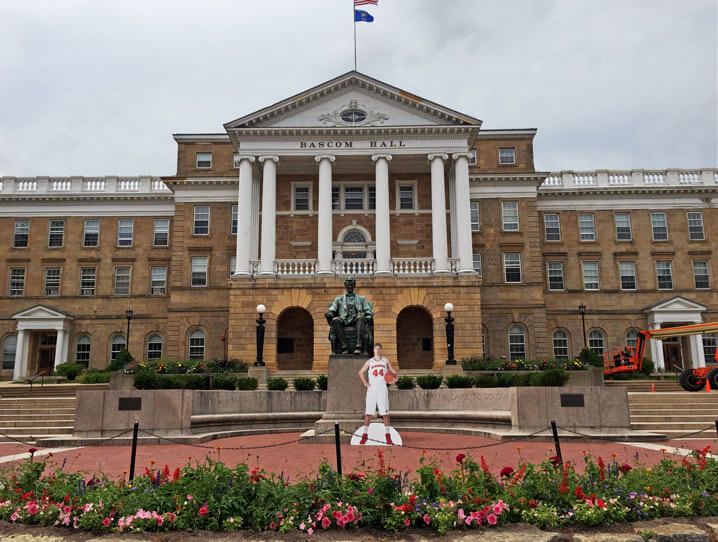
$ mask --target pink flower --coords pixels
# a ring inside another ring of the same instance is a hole
[[[321,521],[322,528],[324,529],[328,529],[331,525],[331,520],[327,517],[323,517]]]
[[[503,507],[499,504],[497,503],[493,505],[493,513],[497,515],[499,515],[502,513],[503,509]]]
[[[193,500],[193,496],[190,494],[189,493],[186,497],[187,502],[188,501],[192,501]]]
[[[465,513],[463,508],[460,508],[457,513],[458,520],[460,521],[464,521],[465,517]]]
[[[72,510],[72,507],[68,505],[65,505],[62,509],[63,514],[67,515],[71,514]]]
[[[343,519],[343,517],[339,516],[341,517],[336,518],[336,522],[338,527],[344,527],[345,523]]]
[[[335,519],[339,519],[342,515],[343,514],[339,511],[334,511],[333,513],[332,511],[332,515]]]
[[[304,529],[305,531],[305,523],[303,522],[299,524],[299,529],[303,531]]]
[[[15,511],[13,513],[10,518],[12,522],[16,522],[21,516]]]
[[[343,518],[346,523],[350,523],[354,521],[355,519],[355,515],[353,510],[349,508],[349,510]]]
[[[374,489],[370,487],[371,488],[367,488],[367,493],[369,494],[373,494],[374,490]]]
[[[39,511],[39,508],[36,501],[29,501],[25,506],[25,510],[32,516],[36,515]]]
[[[431,520],[430,521],[430,516],[427,514],[425,514],[422,519],[426,525],[429,525]]]
[[[497,519],[496,515],[492,514],[489,514],[487,518],[487,523],[488,521],[489,525],[496,525],[498,520]]]
[[[307,534],[312,535],[314,531],[313,528],[309,528],[307,531]]]
[[[103,527],[108,528],[109,528],[112,522],[112,521],[109,517],[105,517],[102,521],[102,523]]]
[[[410,526],[411,522],[409,519],[410,518],[405,518],[403,523],[404,523],[405,526],[408,527]]]
[[[200,516],[200,517],[204,517],[208,515],[209,512],[207,503],[206,503],[200,507],[198,512]]]
[[[158,515],[155,517],[157,526],[162,526],[164,521],[162,517],[163,516]]]
[[[167,521],[172,522],[174,522],[176,519],[176,514],[171,512],[166,513],[166,517]]]

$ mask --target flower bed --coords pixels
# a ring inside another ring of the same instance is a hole
[[[454,469],[443,472],[433,461],[423,458],[413,476],[392,470],[380,449],[372,468],[339,477],[325,463],[314,477],[291,482],[242,463],[232,468],[210,458],[203,463],[172,471],[168,468],[147,470],[131,483],[111,481],[103,477],[86,478],[81,475],[51,468],[45,461],[29,461],[0,476],[0,518],[15,523],[65,527],[93,531],[166,531],[192,529],[231,531],[242,529],[288,532],[297,530],[310,535],[317,531],[332,529],[371,528],[394,532],[413,527],[444,533],[452,529],[488,528],[512,522],[524,522],[551,528],[567,525],[591,526],[656,518],[718,514],[718,463],[707,456],[708,448],[680,461],[665,460],[650,468],[604,461],[585,454],[582,472],[570,464],[560,465],[556,457],[539,464],[524,463],[503,468],[498,476],[492,473],[482,456],[477,460],[458,453]]]

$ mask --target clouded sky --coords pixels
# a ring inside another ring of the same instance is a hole
[[[172,175],[176,169],[176,149],[171,132],[222,132],[222,124],[350,70],[353,66],[352,0],[0,0],[0,175]],[[718,0],[380,0],[380,6],[369,8],[377,20],[359,26],[359,71],[483,120],[485,128],[538,128],[535,156],[539,170],[623,168],[714,167],[718,164],[718,101],[717,48]]]

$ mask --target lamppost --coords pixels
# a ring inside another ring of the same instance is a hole
[[[265,366],[263,358],[263,353],[265,329],[265,323],[266,321],[263,316],[266,311],[266,306],[260,303],[256,308],[258,316],[256,320],[256,334],[257,356],[254,365],[257,366]]]
[[[129,354],[130,336],[130,327],[131,321],[133,317],[133,311],[130,307],[126,311],[127,326],[126,339],[127,339],[126,344],[126,349]]]
[[[587,347],[587,340],[585,320],[586,308],[585,304],[581,303],[578,307],[579,313],[581,315],[582,323],[583,335],[584,349],[588,348]]]
[[[445,323],[447,346],[447,356],[446,365],[456,365],[456,361],[454,358],[454,318],[451,316],[454,309],[453,303],[446,303],[444,306],[444,310],[446,311],[447,315],[445,319]]]

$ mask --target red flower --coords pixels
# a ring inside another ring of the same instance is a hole
[[[631,470],[632,470],[632,468],[629,464],[625,464],[625,463],[618,467],[618,469],[621,473],[625,474]]]
[[[568,465],[564,464],[563,468],[561,485],[560,486],[559,490],[561,494],[565,494],[568,493]]]
[[[585,494],[580,486],[578,486],[577,488],[576,486],[575,494],[576,498],[580,500],[584,500],[586,499],[586,495]]]
[[[457,463],[462,464],[464,459],[466,458],[466,455],[464,453],[460,453],[458,454],[457,454],[455,459]]]
[[[501,477],[509,477],[514,473],[514,469],[510,466],[506,466],[501,469],[500,474]]]
[[[408,527],[409,525],[410,527],[411,521],[408,519],[410,518],[405,518],[404,521],[404,525]]]
[[[175,481],[179,480],[181,476],[181,472],[179,467],[174,470],[172,478],[174,482]]]
[[[483,456],[480,457],[480,462],[481,470],[486,474],[490,474],[490,470],[488,464]]]
[[[599,477],[601,481],[605,481],[605,464],[602,458],[602,457],[599,456],[598,460],[599,472]]]
[[[30,448],[29,448],[28,452],[32,455],[38,451],[37,448],[33,447],[32,447]]]
[[[549,457],[549,461],[553,466],[557,466],[561,464],[561,462],[560,458],[556,455],[553,455]]]
[[[204,504],[204,505],[200,507],[198,512],[200,516],[201,517],[206,517],[204,516],[208,515],[209,511],[207,503]]]
[[[331,525],[331,521],[328,517],[324,516],[326,517],[322,518],[321,524],[323,529],[328,529]]]

